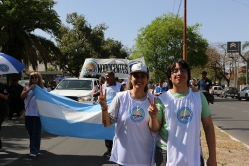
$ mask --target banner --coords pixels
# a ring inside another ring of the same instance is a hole
[[[106,72],[106,71],[111,70],[115,73],[115,76],[121,79],[128,79],[130,74],[130,70],[132,65],[137,63],[140,62],[144,64],[145,64],[144,58],[140,58],[132,60],[124,59],[101,59],[87,58],[84,63],[80,74],[80,77],[83,77],[87,75],[100,75],[104,76]]]
[[[109,127],[104,127],[101,122],[101,108],[99,104],[94,105],[92,104],[80,103],[65,97],[61,96],[55,95],[46,91],[37,86],[33,91],[34,92],[43,130],[49,133],[62,136],[66,136],[83,138],[98,139],[103,139],[112,140],[114,136],[114,132],[115,126],[113,125]],[[106,103],[108,104],[112,101],[110,100]]]

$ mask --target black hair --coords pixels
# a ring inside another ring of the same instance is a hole
[[[177,59],[179,60],[175,60],[168,66],[166,74],[168,79],[168,83],[169,87],[173,87],[173,85],[171,79],[171,75],[173,70],[175,69],[177,63],[178,64],[179,64],[180,67],[183,68],[187,69],[188,76],[187,85],[188,86],[190,85],[189,81],[190,82],[191,75],[189,66],[186,61],[185,61],[182,59]]]
[[[111,75],[115,77],[115,75],[113,71],[112,70],[108,70],[107,72],[106,70],[106,74]]]

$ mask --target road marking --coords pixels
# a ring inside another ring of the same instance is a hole
[[[249,111],[241,110],[244,112],[249,113]]]

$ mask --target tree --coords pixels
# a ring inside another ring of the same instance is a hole
[[[50,60],[51,54],[55,56],[60,54],[60,50],[57,48],[53,42],[43,37],[33,34],[33,30],[39,29],[53,36],[59,36],[59,29],[61,22],[55,10],[52,9],[55,3],[53,0],[14,0],[0,0],[0,45],[2,48],[2,52],[3,52],[12,56],[19,60],[21,60],[28,66],[30,63],[35,71],[37,65],[37,61],[40,57],[40,61],[44,63],[46,69],[47,67],[47,63],[52,61]]]
[[[145,28],[141,28],[138,35],[136,39],[136,43],[133,48],[132,58],[144,57],[147,65],[151,71],[155,72],[153,74],[157,81],[160,76],[163,80],[166,76],[165,73],[168,66],[173,60],[177,59],[182,58],[183,34],[183,19],[171,13],[158,17],[149,24]],[[207,62],[208,58],[205,52],[208,46],[206,39],[203,39],[199,32],[199,24],[195,24],[195,25],[187,27],[187,47],[188,45],[187,53],[188,57],[187,60],[190,66],[192,67],[200,65],[204,66]]]
[[[104,24],[100,24],[92,28],[91,26],[83,15],[79,15],[76,13],[72,13],[67,15],[66,22],[71,26],[69,27],[62,25],[60,30],[61,36],[57,38],[56,42],[63,54],[53,58],[58,66],[64,71],[69,73],[74,76],[79,76],[80,71],[84,62],[86,58],[123,58],[129,56],[125,49],[121,48],[124,46],[120,42],[109,38],[106,41],[104,37],[104,32],[108,27]]]
[[[102,57],[109,58],[120,58],[125,59],[123,58],[128,58],[129,54],[128,52],[129,52],[128,48],[123,47],[123,44],[119,41],[117,41],[113,39],[108,38],[104,41],[101,52]]]
[[[244,73],[242,73],[238,79],[238,83],[241,85],[246,85],[246,74]]]
[[[247,50],[245,49],[249,48],[249,41],[245,42],[242,46],[242,50]],[[249,55],[249,51],[248,49],[245,53],[245,54]]]

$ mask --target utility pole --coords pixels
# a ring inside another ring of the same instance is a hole
[[[187,28],[187,0],[184,0],[184,21],[183,36],[183,60],[187,61],[187,32],[186,34]]]

